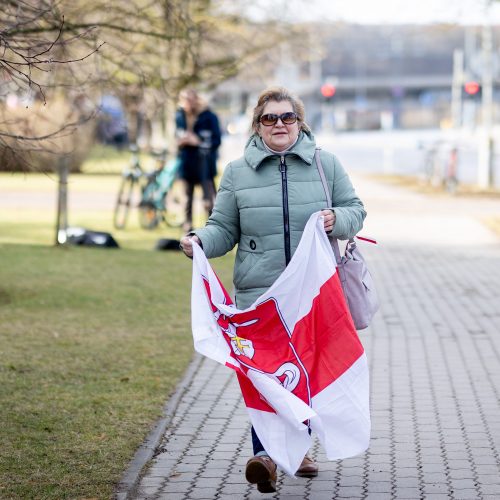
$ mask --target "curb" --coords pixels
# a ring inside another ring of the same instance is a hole
[[[196,352],[182,378],[176,387],[173,394],[166,403],[163,410],[163,415],[156,423],[134,455],[116,488],[114,498],[117,500],[130,500],[135,498],[136,490],[140,480],[142,470],[151,459],[167,428],[175,414],[180,401],[188,389],[204,358]]]

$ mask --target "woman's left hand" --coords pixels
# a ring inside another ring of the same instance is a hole
[[[323,214],[324,220],[324,228],[326,233],[330,233],[333,229],[334,225],[336,221],[336,216],[334,211],[329,209],[326,209],[321,211],[322,216]]]

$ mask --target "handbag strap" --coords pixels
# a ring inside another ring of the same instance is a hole
[[[332,206],[332,201],[323,167],[322,166],[320,155],[320,148],[315,148],[315,160],[316,164],[327,200],[327,206],[330,207]],[[341,261],[340,251],[337,238],[333,236],[330,236],[335,257],[338,267],[341,268],[342,259]],[[345,279],[341,280],[345,282]]]

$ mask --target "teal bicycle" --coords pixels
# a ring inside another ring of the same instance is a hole
[[[152,230],[162,222],[171,227],[180,227],[184,220],[183,205],[173,192],[172,187],[177,177],[179,166],[179,161],[177,157],[167,161],[167,152],[153,153],[157,158],[158,168],[151,172],[146,172],[141,165],[138,149],[133,146],[131,162],[123,172],[114,212],[113,222],[116,229],[125,229],[128,220],[130,209],[135,205],[136,191],[140,193],[137,205],[139,216],[139,223],[142,229]]]

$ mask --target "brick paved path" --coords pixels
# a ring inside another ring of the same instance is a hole
[[[281,499],[492,499],[500,498],[500,240],[477,222],[484,211],[495,207],[494,202],[471,202],[440,197],[431,198],[355,177],[355,184],[369,211],[365,233],[379,238],[381,246],[365,250],[381,296],[382,306],[372,326],[360,334],[369,358],[371,374],[372,439],[369,450],[362,456],[329,463],[317,442],[312,451],[322,470],[316,479],[301,479],[280,475],[277,494],[266,496]],[[209,360],[196,358],[157,452],[139,485],[121,497],[137,499],[251,499],[265,497],[244,481],[244,466],[251,453],[248,418],[232,371]]]

